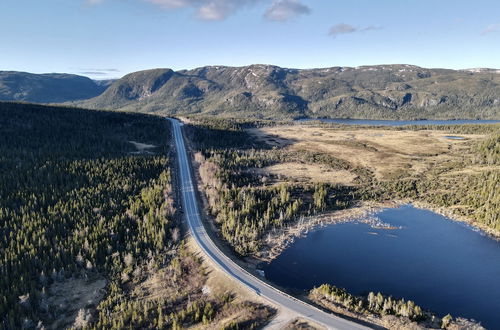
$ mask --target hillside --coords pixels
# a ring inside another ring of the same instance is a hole
[[[171,125],[163,118],[154,116],[5,102],[0,102],[0,284],[0,329],[161,329],[206,328],[208,324],[214,329],[238,329],[259,328],[273,315],[272,309],[248,300],[238,291],[230,294],[214,284],[212,272],[186,244],[180,216],[176,210],[177,201],[170,169],[173,155],[170,145]]]
[[[35,74],[23,72],[5,71],[0,71],[0,100],[9,101],[22,101],[42,103],[56,103],[86,99],[94,97],[102,93],[107,87],[109,81],[101,82],[97,82],[82,76],[67,74]]]
[[[243,117],[270,118],[329,117],[418,119],[423,118],[471,118],[500,119],[500,70],[486,69],[461,70],[429,69],[408,65],[389,65],[298,70],[268,65],[253,65],[244,67],[211,66],[175,72],[169,69],[156,69],[132,73],[117,81],[101,95],[92,99],[78,102],[77,105],[94,108],[174,114],[204,114]]]

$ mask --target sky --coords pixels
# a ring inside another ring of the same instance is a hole
[[[190,69],[207,65],[239,66],[253,64],[271,64],[293,68],[311,68],[384,64],[412,64],[425,67],[461,69],[483,67],[500,68],[500,0],[237,0],[0,0],[0,69],[38,73],[64,72],[83,75],[96,79],[118,78],[130,72],[154,68]]]

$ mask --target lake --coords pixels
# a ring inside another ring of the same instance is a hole
[[[276,259],[264,268],[267,279],[283,287],[302,290],[309,290],[324,283],[330,284],[347,289],[350,293],[361,295],[372,291],[412,300],[423,308],[436,312],[440,317],[449,314],[478,320],[487,328],[500,329],[500,242],[489,237],[463,223],[453,221],[433,212],[416,208],[409,204],[395,209],[385,209],[374,216],[383,222],[397,228],[392,230],[373,228],[366,223],[352,222],[330,225],[311,232],[305,237],[298,239]]]
[[[456,136],[444,136],[444,138],[454,140],[465,140],[465,138],[464,137]]]
[[[323,122],[340,124],[351,125],[359,125],[382,126],[394,126],[417,125],[450,125],[473,124],[489,124],[500,123],[500,120],[409,120],[405,121],[393,120],[375,120],[353,119],[300,119],[297,121],[307,121],[318,120]]]

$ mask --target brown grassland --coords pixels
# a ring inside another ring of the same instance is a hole
[[[261,140],[278,148],[287,148],[298,151],[306,150],[329,154],[338,158],[345,160],[354,165],[371,169],[377,179],[382,181],[407,177],[413,177],[431,170],[437,167],[462,161],[470,152],[471,141],[477,141],[485,138],[486,134],[449,134],[444,131],[434,131],[424,130],[418,131],[386,129],[337,129],[307,125],[295,125],[291,126],[279,126],[250,129],[249,133]],[[279,174],[287,177],[344,184],[351,183],[355,175],[344,170],[336,171],[321,166],[296,163],[275,165],[265,169],[271,174]],[[478,172],[491,169],[491,166],[475,166],[443,173],[443,175],[459,175],[461,171],[471,171]],[[458,136],[465,139],[457,140],[445,138],[449,135]]]

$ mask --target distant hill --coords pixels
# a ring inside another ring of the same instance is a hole
[[[0,100],[9,101],[22,101],[42,103],[58,103],[92,98],[101,94],[113,81],[94,81],[86,77],[69,74],[35,74],[23,72],[5,71],[0,71]]]
[[[198,113],[227,116],[267,118],[327,117],[376,118],[439,118],[443,119],[466,118],[500,119],[500,71],[491,69],[452,70],[444,69],[428,69],[410,65],[387,65],[298,70],[268,65],[252,65],[243,67],[211,66],[175,72],[169,69],[156,69],[132,73],[115,82],[102,94],[92,99],[78,102],[77,105],[94,108],[174,114],[194,114]]]

